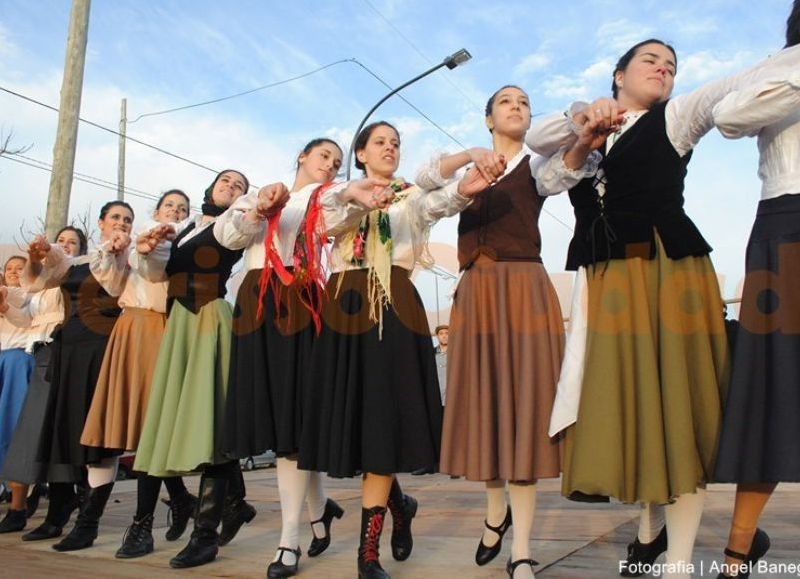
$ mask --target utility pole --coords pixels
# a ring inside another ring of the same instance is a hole
[[[118,170],[118,190],[117,199],[121,201],[124,200],[125,174],[125,159],[127,112],[127,99],[123,98],[121,102],[121,114],[119,126]]]
[[[46,216],[46,234],[51,240],[60,228],[67,224],[70,194],[72,185],[85,60],[91,0],[73,0],[71,9],[64,70],[61,92],[57,133],[53,156],[53,162]]]

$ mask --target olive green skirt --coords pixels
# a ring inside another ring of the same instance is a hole
[[[656,258],[649,260],[637,258],[611,261],[588,269],[588,324],[584,375],[576,424],[567,428],[562,492],[566,497],[575,492],[612,497],[626,503],[641,502],[664,504],[711,481],[720,432],[722,409],[729,373],[729,351],[723,320],[723,305],[714,268],[708,256],[668,259],[659,239]]]
[[[193,471],[206,465],[228,461],[222,454],[225,408],[230,358],[232,306],[222,298],[204,305],[196,315],[175,301],[168,318],[157,361],[134,468],[155,476],[166,477]]]

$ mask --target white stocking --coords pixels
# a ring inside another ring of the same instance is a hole
[[[315,521],[320,519],[324,513],[327,499],[322,481],[322,475],[318,472],[310,472],[308,490],[306,500],[309,518],[309,521]],[[314,535],[319,538],[325,537],[325,525],[321,522],[312,526]]]
[[[490,526],[497,527],[503,523],[507,510],[507,505],[505,497],[505,480],[495,480],[485,482],[486,489],[487,505],[486,521]],[[483,537],[483,544],[488,547],[495,545],[498,539],[498,535],[484,526]]]
[[[705,489],[697,489],[696,493],[682,495],[677,498],[674,503],[665,506],[666,523],[668,540],[668,548],[666,554],[666,563],[679,566],[678,572],[670,574],[666,573],[662,576],[672,579],[689,579],[690,575],[689,570],[695,541],[701,520],[705,496]]]
[[[303,504],[306,498],[310,472],[297,469],[297,461],[285,458],[277,458],[277,475],[282,517],[282,531],[279,546],[294,549],[299,548],[299,527]],[[287,565],[293,565],[296,561],[295,555],[291,553],[278,551],[273,561],[277,560],[282,553],[282,562]]]
[[[518,484],[509,482],[509,495],[511,506],[513,525],[513,537],[511,553],[511,561],[531,558],[530,549],[530,541],[536,505],[536,484]],[[528,565],[519,565],[514,572],[514,579],[533,579],[532,568]]]
[[[88,465],[88,482],[91,488],[97,488],[115,481],[117,473],[119,461],[119,457],[109,457],[101,460],[98,465]]]
[[[645,544],[653,542],[658,536],[665,524],[665,511],[663,506],[656,504],[646,503],[641,506],[638,537],[640,543]]]

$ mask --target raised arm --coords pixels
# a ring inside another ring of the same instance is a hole
[[[22,287],[31,294],[49,288],[58,287],[70,268],[72,261],[57,244],[50,244],[45,237],[40,235],[31,242],[28,249],[28,260],[20,279]]]
[[[767,80],[750,87],[730,93],[713,108],[713,115],[715,124],[724,136],[731,139],[757,135],[761,129],[775,123],[792,114],[800,111],[800,73],[795,73],[788,78]]]

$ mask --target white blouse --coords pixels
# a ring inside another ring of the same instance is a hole
[[[29,344],[28,331],[27,327],[20,327],[14,324],[8,319],[7,314],[12,311],[13,306],[9,305],[9,311],[5,314],[0,314],[0,350],[21,349],[25,349]]]
[[[795,72],[787,78],[767,80],[748,88],[730,93],[715,106],[713,111],[715,123],[724,136],[731,139],[758,135],[759,163],[759,176],[762,181],[761,199],[770,199],[786,194],[800,194],[800,73]]]
[[[530,155],[529,163],[532,175],[537,178],[537,190],[540,196],[546,196],[558,193],[575,185],[584,178],[594,174],[601,159],[600,155],[593,151],[588,157],[584,166],[575,170],[569,168],[564,164],[562,155],[554,155],[550,157],[537,156],[528,146],[523,145],[520,151],[509,161],[503,174],[498,180],[502,180],[516,168],[526,155]],[[441,176],[441,159],[448,154],[444,153],[435,155],[429,162],[420,167],[415,177],[415,183],[420,187],[427,190],[443,187],[457,178],[458,172],[448,179]]]
[[[259,221],[255,223],[245,218],[246,213],[257,206],[258,192],[252,192],[241,197],[222,215],[218,218],[215,232],[221,244],[229,249],[245,249],[244,260],[244,271],[264,268],[265,256],[264,240],[266,233],[266,222]],[[275,247],[284,265],[292,267],[295,242],[304,219],[312,193],[319,187],[320,183],[312,183],[291,194],[288,201],[281,212],[278,228],[274,241]],[[337,202],[333,197],[334,191],[339,191],[344,188],[340,185],[325,191],[320,201],[323,208],[323,219],[327,227],[330,219],[335,219],[340,212],[325,210]]]
[[[92,273],[105,290],[111,295],[119,298],[118,303],[121,308],[139,308],[161,313],[166,313],[166,305],[168,281],[153,282],[146,278],[139,270],[140,260],[134,256],[139,254],[135,251],[136,236],[134,236],[129,249],[116,256],[105,251],[102,247],[92,255],[90,265]],[[161,224],[155,221],[149,221],[141,228],[140,233],[151,229]]]
[[[413,270],[420,256],[420,251],[425,241],[426,230],[440,219],[454,215],[470,205],[471,199],[460,195],[457,190],[458,182],[454,181],[444,187],[429,191],[416,188],[405,198],[392,204],[387,210],[390,220],[392,239],[392,263],[409,271]],[[339,195],[347,186],[343,184],[323,200],[323,208],[326,213],[326,224],[329,234],[335,236],[330,266],[333,273],[349,270],[360,269],[365,267],[346,262],[342,257],[340,246],[343,234],[359,225],[361,218],[371,211],[353,202],[344,203],[339,199]]]
[[[35,343],[48,343],[52,340],[51,336],[57,326],[63,322],[64,314],[64,305],[60,288],[52,288],[32,294],[28,294],[23,291],[19,292],[19,298],[13,298],[9,292],[9,308],[3,318],[15,326],[24,330],[28,339],[24,347],[27,353],[32,353]]]
[[[41,265],[41,271],[36,275],[32,274],[30,260],[26,265],[20,279],[22,288],[31,294],[45,289],[58,288],[70,269],[70,267],[90,263],[92,255],[85,255],[72,257],[67,255],[59,245],[53,243]]]
[[[716,104],[733,91],[766,78],[787,77],[800,66],[800,45],[784,50],[743,72],[707,84],[689,93],[677,96],[669,100],[666,106],[665,115],[667,136],[678,154],[684,157],[714,125],[713,109]],[[573,103],[568,112],[550,114],[531,127],[526,136],[526,142],[531,149],[541,155],[550,157],[558,153],[563,157],[563,152],[577,140],[576,129],[572,122],[572,115],[586,107],[588,103]],[[638,116],[629,123],[624,129],[630,128]],[[558,193],[549,189],[545,194]]]

